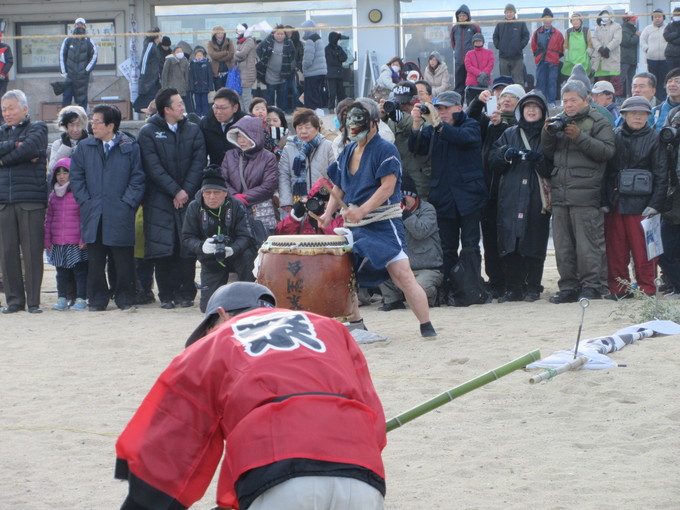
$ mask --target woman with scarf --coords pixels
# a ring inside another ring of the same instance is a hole
[[[239,200],[251,211],[255,220],[259,220],[269,232],[273,232],[276,226],[275,208],[272,199],[278,185],[277,164],[275,155],[264,148],[264,131],[261,120],[255,117],[246,116],[239,120],[227,133],[227,140],[237,147],[227,152],[221,166],[222,174],[226,182],[230,195]]]
[[[297,109],[293,117],[293,124],[296,134],[291,143],[287,144],[283,150],[279,164],[279,194],[281,207],[289,214],[295,202],[308,195],[309,190],[314,182],[321,177],[327,177],[327,167],[336,161],[333,152],[332,143],[324,138],[320,132],[321,124],[319,118],[312,109]]]
[[[517,124],[505,130],[494,146],[490,161],[495,173],[499,175],[497,224],[498,230],[498,249],[504,271],[506,292],[498,301],[525,301],[532,302],[538,300],[543,289],[541,283],[548,242],[550,216],[545,179],[549,177],[550,171],[545,163],[541,141],[541,131],[548,114],[547,102],[540,91],[534,90],[523,96],[517,104],[515,111]]]

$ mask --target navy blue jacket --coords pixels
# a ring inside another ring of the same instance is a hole
[[[420,155],[427,155],[431,139],[434,138],[432,147],[431,160],[432,173],[430,194],[428,200],[436,208],[438,217],[453,218],[470,214],[485,206],[488,198],[488,190],[484,180],[481,149],[482,143],[479,123],[462,112],[454,114],[455,124],[442,123],[438,133],[429,125],[423,129],[420,138],[417,131],[411,131],[409,138],[409,150]]]
[[[46,176],[47,126],[42,122],[31,122],[28,116],[14,129],[6,124],[0,127],[0,204],[24,203],[26,202],[46,204],[48,195],[47,191]]]
[[[213,77],[210,64],[206,58],[200,61],[193,60],[190,64],[189,73],[189,83],[191,92],[199,94],[207,94],[212,89]]]
[[[105,159],[102,141],[91,136],[79,142],[72,156],[69,178],[73,194],[80,208],[81,237],[84,243],[95,243],[100,220],[102,223],[102,243],[108,246],[135,246],[135,218],[137,209],[143,197],[145,186],[145,176],[142,168],[139,145],[133,139],[120,132],[114,138],[114,146]]]

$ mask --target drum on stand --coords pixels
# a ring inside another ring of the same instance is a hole
[[[259,250],[261,257],[257,282],[269,288],[276,297],[278,307],[296,310],[303,310],[344,321],[351,315],[353,306],[352,300],[356,290],[356,284],[353,272],[351,250],[343,236],[329,235],[275,235],[268,238]]]

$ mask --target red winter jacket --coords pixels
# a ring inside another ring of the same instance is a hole
[[[548,44],[545,60],[546,61],[554,65],[559,65],[559,60],[563,53],[564,49],[564,38],[561,32],[554,27],[550,27],[553,32]],[[538,41],[538,33],[542,34],[545,32],[545,28],[541,25],[533,34],[531,40],[531,45],[532,51],[535,57],[535,63],[539,64],[543,57],[543,51],[539,48]]]
[[[344,221],[342,216],[338,214],[330,223],[329,226],[323,229],[315,228],[310,221],[311,218],[306,214],[300,219],[295,218],[291,213],[278,223],[276,227],[276,234],[283,235],[300,235],[315,234],[336,235],[333,229],[339,228],[344,226]],[[334,186],[328,179],[321,177],[313,185],[308,194],[308,199],[314,197],[321,189],[325,185],[329,190]]]
[[[130,480],[130,496],[139,501],[151,496],[169,508],[188,508],[203,496],[224,454],[217,486],[217,505],[226,508],[238,508],[234,484],[246,471],[286,459],[301,458],[362,466],[384,479],[385,473],[380,453],[386,444],[385,417],[361,350],[346,328],[337,321],[306,312],[278,309],[259,308],[236,316],[190,346],[173,360],[157,381],[116,443],[117,462],[116,477]]]
[[[494,56],[493,51],[482,47],[475,47],[474,49],[468,52],[465,57],[465,66],[467,73],[466,86],[478,86],[478,75],[483,72],[487,74],[489,78],[489,83],[492,83],[491,74],[494,64]]]

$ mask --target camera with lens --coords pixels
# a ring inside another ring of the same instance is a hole
[[[423,104],[420,104],[416,106],[419,108],[421,115],[427,115],[431,113],[429,108],[428,106]]]
[[[677,143],[679,139],[680,135],[680,130],[675,126],[667,126],[660,129],[659,136],[661,143],[666,144],[670,144]]]
[[[226,247],[230,245],[231,241],[230,237],[224,234],[217,234],[212,237],[212,242],[215,246],[215,250],[214,255],[216,260],[221,261],[226,260]]]
[[[399,103],[395,101],[391,100],[386,100],[383,104],[383,109],[386,114],[389,114],[395,111],[399,108]]]
[[[569,117],[562,115],[559,115],[549,118],[549,122],[546,127],[549,134],[554,135],[564,130],[570,121]]]

